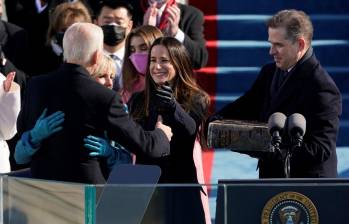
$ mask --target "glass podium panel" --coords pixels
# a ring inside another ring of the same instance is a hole
[[[207,220],[211,220],[209,213],[214,214],[215,210],[215,203],[209,203],[207,195],[203,194],[203,189],[209,188],[209,192],[213,192],[217,193],[217,186],[185,185],[165,185],[143,184],[118,184],[92,185],[24,178],[22,177],[0,176],[0,223],[13,224],[81,224],[138,223],[142,224],[153,223],[203,223],[206,215]],[[203,205],[202,197],[207,200]],[[211,202],[215,202],[214,198]]]
[[[349,179],[280,179],[258,180],[220,180],[218,185],[193,185],[133,184],[131,180],[123,184],[90,185],[5,176],[0,176],[0,223],[11,224],[100,224],[119,223],[124,224],[165,224],[206,223],[230,224],[261,223],[265,224],[282,223],[324,223],[348,223],[349,215],[346,211],[349,206]],[[209,197],[203,193],[207,187]]]
[[[81,184],[66,183],[25,178],[18,178],[5,176],[1,176],[2,190],[1,206],[2,208],[2,223],[11,224],[28,224],[51,223],[64,223],[85,224],[85,185]]]
[[[97,206],[96,212],[97,224],[126,223],[137,223],[148,224],[156,223],[160,224],[183,223],[205,223],[205,214],[209,220],[210,218],[209,214],[210,212],[208,197],[206,196],[206,203],[203,203],[202,196],[204,196],[202,189],[203,186],[197,185],[136,185],[112,185],[106,186]]]

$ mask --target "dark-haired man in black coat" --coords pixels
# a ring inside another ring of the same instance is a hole
[[[171,129],[159,122],[154,131],[145,131],[130,118],[122,103],[119,95],[96,82],[90,76],[95,70],[103,54],[103,33],[101,27],[88,23],[74,23],[66,32],[63,40],[64,56],[66,62],[58,70],[48,74],[32,78],[28,84],[23,107],[19,116],[17,126],[20,134],[33,128],[36,121],[44,108],[48,108],[48,114],[62,110],[65,114],[65,121],[63,125],[63,130],[50,137],[42,142],[40,148],[32,157],[31,168],[32,175],[37,178],[88,183],[105,183],[99,159],[89,157],[87,151],[83,145],[83,138],[90,134],[103,137],[105,130],[109,137],[134,152],[147,154],[152,157],[160,157],[168,155],[170,151],[169,141],[172,135]]]
[[[276,63],[265,65],[262,69],[259,76],[250,90],[238,99],[225,107],[209,119],[212,120],[221,118],[230,119],[254,120],[266,122],[273,112],[281,112],[288,116],[294,113],[301,113],[306,119],[306,131],[302,145],[293,151],[290,164],[290,178],[310,178],[325,177],[332,178],[337,176],[337,165],[336,142],[339,125],[339,117],[342,111],[341,95],[335,83],[324,69],[316,58],[311,47],[311,43],[313,32],[312,24],[309,18],[304,12],[295,10],[284,10],[279,12],[267,21],[269,40],[271,44],[270,53]],[[259,174],[261,178],[278,178],[285,177],[284,170],[284,161],[278,153],[270,155],[259,156]],[[283,140],[284,145],[290,144],[287,135]]]

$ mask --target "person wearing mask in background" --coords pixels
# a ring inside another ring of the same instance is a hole
[[[258,77],[250,89],[242,96],[235,101],[227,105],[210,118],[209,121],[220,119],[229,119],[252,120],[263,122],[267,122],[269,117],[276,112],[281,112],[288,117],[294,113],[301,113],[306,118],[306,131],[301,146],[293,150],[290,162],[290,178],[337,178],[337,165],[336,142],[339,126],[339,117],[342,111],[342,102],[341,95],[335,83],[317,59],[311,45],[313,34],[313,25],[308,15],[302,11],[292,9],[280,11],[267,20],[268,40],[271,45],[269,53],[274,59],[274,63],[263,66]],[[284,170],[284,160],[280,152],[271,154],[257,155],[259,159],[258,165],[260,178],[286,178]],[[290,136],[283,134],[281,147],[292,145]]]
[[[28,53],[25,57],[26,62],[28,63],[24,71],[30,76],[34,74],[38,74],[40,71],[40,66],[45,62],[41,61],[29,54],[34,54],[31,52],[35,52],[35,55],[41,55],[43,51],[46,40],[46,36],[47,30],[49,23],[49,10],[48,5],[50,2],[50,0],[5,0],[6,4],[7,11],[8,21],[17,25],[21,27],[26,30],[28,34],[29,44],[27,52],[23,53]]]
[[[133,29],[127,37],[126,40],[125,57],[122,69],[122,75],[123,87],[120,92],[124,103],[127,103],[130,98],[134,93],[143,91],[145,84],[145,73],[146,75],[150,47],[154,40],[158,38],[163,36],[162,32],[157,28],[153,26],[145,25]]]
[[[136,25],[152,25],[158,27],[163,32],[165,36],[169,36],[174,37],[182,43],[183,43],[189,53],[194,69],[198,69],[203,67],[207,64],[208,58],[208,53],[204,36],[204,20],[203,13],[198,9],[192,6],[179,3],[176,3],[176,0],[130,0],[130,2],[133,6],[135,10],[135,16],[134,20]]]
[[[22,109],[18,118],[17,125],[19,135],[33,128],[42,111],[47,107],[47,116],[57,111],[62,111],[65,115],[63,129],[41,142],[40,148],[32,158],[30,165],[32,176],[36,178],[97,184],[97,183],[106,183],[98,160],[89,156],[83,145],[83,139],[91,134],[101,137],[106,131],[109,138],[116,141],[136,153],[146,153],[153,157],[162,157],[168,155],[170,150],[169,142],[172,136],[171,129],[158,121],[154,131],[145,131],[130,118],[122,103],[119,94],[101,85],[91,78],[103,56],[103,32],[101,28],[91,23],[75,23],[68,28],[63,39],[64,62],[59,69],[46,75],[36,76],[29,81]]]
[[[185,183],[198,184],[197,171],[193,157],[194,144],[197,137],[201,137],[199,129],[205,120],[208,113],[209,97],[197,84],[193,76],[193,71],[189,55],[183,45],[177,39],[170,37],[162,37],[155,40],[149,51],[150,52],[144,92],[134,94],[129,103],[130,112],[131,116],[147,130],[153,130],[159,116],[162,117],[164,124],[168,125],[172,128],[173,134],[170,146],[171,153],[168,156],[160,158],[151,158],[144,154],[136,154],[136,164],[151,164],[160,166],[162,172],[159,183]],[[166,205],[169,205],[166,210],[166,223],[205,223],[205,213],[203,207],[201,196],[201,187],[199,188],[189,188],[174,190],[168,196],[173,199]]]
[[[14,157],[17,164],[27,164],[31,162],[32,157],[38,150],[42,141],[46,139],[62,129],[65,115],[62,111],[58,111],[48,116],[47,115],[47,109],[45,109],[36,122],[34,128],[23,133],[20,140],[17,142]],[[105,161],[101,161],[101,167],[104,177],[107,178],[111,169],[115,164],[130,163],[131,159],[130,153],[118,144],[110,144],[103,138],[88,136],[85,140],[85,147],[90,150],[89,155],[92,157],[100,157]],[[95,80],[102,85],[110,89],[112,88],[113,80],[116,71],[116,67],[114,62],[108,55],[104,55],[96,70],[91,76]]]
[[[104,35],[104,49],[105,53],[109,55],[115,61],[117,68],[117,73],[114,80],[113,89],[117,91],[121,89],[121,70],[124,58],[125,50],[125,39],[132,29],[133,25],[132,15],[133,11],[132,7],[127,1],[117,0],[105,0],[100,3],[100,8],[98,12],[96,17],[95,24],[101,27],[103,31]]]
[[[69,2],[58,4],[50,14],[50,22],[47,33],[47,40],[45,48],[42,54],[38,56],[41,60],[39,61],[46,61],[40,65],[40,73],[46,73],[54,70],[58,68],[63,62],[63,51],[62,42],[65,30],[71,25],[76,22],[92,22],[91,17],[88,10],[84,4],[80,1],[76,1],[71,3]]]
[[[9,156],[10,154],[8,146],[5,140],[12,138],[16,134],[17,130],[16,129],[16,125],[17,117],[19,113],[21,105],[20,94],[20,89],[19,85],[13,82],[15,74],[14,72],[10,72],[6,77],[2,74],[0,74],[0,80],[1,84],[0,89],[0,173],[6,173],[11,171]]]
[[[4,21],[5,20],[0,20],[0,51],[3,55],[1,56],[6,57],[9,63],[14,64],[10,67],[15,67],[20,70],[25,71],[28,65],[27,62],[29,42],[28,41],[28,35],[26,31],[22,28],[12,23]],[[20,73],[16,71],[15,81],[23,88],[20,83],[23,81],[18,81],[18,79],[25,79],[25,77],[22,77]],[[3,5],[2,0],[0,2],[0,18],[3,13]],[[0,71],[5,75],[10,72]]]
[[[6,6],[7,11],[8,21],[17,25],[21,27],[27,31],[29,38],[29,46],[27,52],[35,52],[35,55],[41,55],[46,53],[47,32],[50,21],[50,15],[57,5],[64,2],[81,2],[86,3],[86,0],[5,0]],[[50,62],[47,60],[39,60],[31,55],[25,56],[26,62],[26,68],[23,70],[30,76],[41,74],[45,71],[42,70],[42,65]]]

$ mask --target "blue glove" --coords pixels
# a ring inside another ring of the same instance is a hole
[[[84,139],[84,147],[85,147],[90,150],[89,155],[89,156],[94,157],[108,157],[112,156],[113,152],[113,148],[106,139],[90,135]]]
[[[45,108],[43,112],[38,119],[33,129],[29,132],[30,138],[30,142],[35,146],[40,145],[41,141],[47,138],[57,132],[63,129],[64,128],[60,125],[64,122],[64,118],[65,114],[61,111],[58,111],[46,117],[45,117],[47,113],[47,108]]]

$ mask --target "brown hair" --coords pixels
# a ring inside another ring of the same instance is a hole
[[[134,37],[141,37],[149,48],[150,48],[153,42],[158,38],[163,36],[162,32],[157,28],[153,26],[148,25],[144,25],[136,28],[132,30],[129,34],[126,39],[125,46],[125,53],[123,65],[122,70],[122,74],[123,88],[128,91],[132,91],[132,85],[138,78],[138,72],[137,72],[129,58],[131,54],[130,49],[131,39]]]
[[[91,17],[91,16],[88,9],[82,2],[78,1],[75,2],[67,2],[57,5],[50,15],[50,22],[47,33],[47,44],[49,45],[51,41],[55,34],[61,31],[62,27],[64,27],[70,24],[70,26],[72,22],[78,18],[82,18],[83,20],[79,22],[92,22]]]
[[[292,41],[292,42],[296,41],[299,37],[304,36],[309,45],[310,45],[311,42],[313,37],[313,26],[311,21],[308,15],[304,12],[299,10],[292,9],[290,10],[284,10],[280,11],[273,16],[269,19],[267,20],[266,24],[268,28],[275,28],[284,27],[286,30],[286,38]]]

